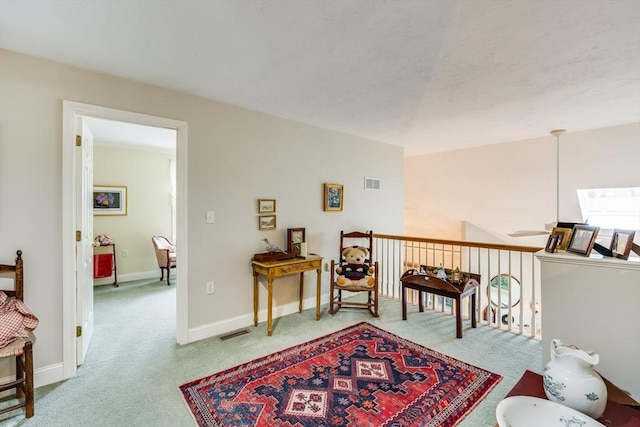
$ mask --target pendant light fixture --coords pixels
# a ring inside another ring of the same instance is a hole
[[[556,137],[556,217],[555,226],[557,226],[559,219],[559,202],[560,198],[559,194],[560,190],[560,144],[560,136],[564,134],[567,131],[564,129],[557,129],[549,132]]]
[[[511,237],[523,237],[539,235],[549,234],[553,227],[556,227],[559,221],[559,200],[560,198],[559,193],[560,171],[560,136],[567,131],[564,129],[556,129],[549,132],[556,137],[556,217],[555,222],[545,224],[545,230],[520,230],[507,235]]]

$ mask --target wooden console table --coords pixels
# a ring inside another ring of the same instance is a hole
[[[272,336],[272,316],[273,294],[273,282],[274,278],[299,273],[299,312],[302,311],[303,288],[304,282],[304,272],[315,270],[317,275],[316,292],[316,320],[320,319],[321,274],[322,262],[322,257],[314,255],[303,258],[296,258],[277,261],[265,262],[257,261],[252,259],[253,279],[254,315],[254,326],[257,326],[258,322],[259,289],[258,284],[258,275],[262,274],[267,277],[268,300],[267,313],[267,335]]]
[[[416,274],[406,273],[401,277],[402,297],[402,316],[403,320],[407,320],[407,305],[406,298],[407,288],[419,291],[419,311],[424,312],[423,292],[434,294],[450,298],[455,301],[456,328],[456,338],[463,338],[462,327],[462,323],[461,302],[464,297],[471,296],[471,324],[474,329],[477,325],[476,314],[476,293],[479,286],[480,275],[468,273],[462,273],[471,278],[464,283],[459,285],[440,279],[434,275]]]
[[[110,244],[100,245],[94,248],[94,264],[96,261],[96,255],[101,255],[106,253],[104,251],[100,251],[96,252],[96,249],[101,248],[105,248],[111,246],[111,252],[113,266],[111,271],[114,278],[113,287],[119,287],[117,276],[116,250],[116,246],[115,243],[108,243]],[[94,270],[94,278],[105,278],[111,276],[104,276],[100,277],[96,276]]]

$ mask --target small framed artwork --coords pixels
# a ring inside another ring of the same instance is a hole
[[[92,198],[93,210],[93,215],[127,215],[127,186],[111,186],[95,185],[93,188]]]
[[[557,245],[559,240],[561,236],[558,234],[551,234],[548,239],[545,249],[546,252],[553,253],[557,252]]]
[[[275,213],[276,211],[276,200],[274,199],[259,199],[258,204],[258,213],[260,214],[271,213]]]
[[[589,256],[594,244],[599,231],[599,227],[584,225],[575,225],[569,241],[566,251],[585,256]]]
[[[258,217],[259,225],[259,230],[271,230],[276,229],[276,215],[262,215]]]
[[[551,237],[555,235],[559,236],[557,243],[557,250],[566,250],[572,231],[572,229],[570,228],[554,227],[551,233]]]
[[[614,257],[623,259],[627,260],[632,249],[634,237],[635,237],[635,231],[631,230],[614,229],[610,248],[612,253]]]
[[[344,192],[343,185],[328,183],[324,183],[324,211],[343,211],[343,202]]]
[[[305,228],[287,228],[287,237],[286,239],[287,243],[287,247],[286,251],[293,253],[301,253],[301,245],[305,240]]]

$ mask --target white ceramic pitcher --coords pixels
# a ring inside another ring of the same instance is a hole
[[[565,346],[560,339],[552,339],[550,352],[551,360],[545,367],[545,372],[543,378],[544,388],[547,398],[581,412],[595,419],[599,418],[605,410],[607,399],[607,391],[605,383],[592,367],[599,363],[599,356],[593,353],[589,353],[572,346]]]

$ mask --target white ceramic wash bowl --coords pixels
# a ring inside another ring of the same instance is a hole
[[[604,425],[584,414],[568,407],[551,401],[539,398],[526,396],[512,396],[501,401],[496,408],[496,415],[498,423],[500,427],[604,427]]]

